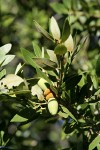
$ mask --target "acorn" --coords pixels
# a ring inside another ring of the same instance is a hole
[[[46,96],[51,92],[50,89],[47,88],[44,92],[44,96]]]
[[[48,108],[49,112],[53,115],[57,114],[58,108],[58,103],[56,99],[55,99],[53,94],[50,90],[50,89],[47,88],[46,83],[48,83],[45,79],[41,78],[38,82],[38,84],[40,87],[44,92],[44,96],[46,96],[46,100],[48,100]]]
[[[53,115],[56,115],[58,110],[58,103],[56,99],[54,98],[50,98],[48,101],[48,108],[49,112]]]
[[[51,92],[46,96],[46,100],[49,100],[50,98],[54,98],[53,92],[52,94]]]
[[[38,84],[43,91],[44,91],[48,88],[47,87],[45,83],[48,83],[45,79],[41,78],[38,82]]]

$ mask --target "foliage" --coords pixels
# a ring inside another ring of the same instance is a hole
[[[11,44],[7,44],[0,48],[0,55],[3,55],[2,59],[0,64],[2,69],[0,73],[1,78],[0,83],[0,93],[2,105],[7,105],[5,106],[11,110],[7,111],[10,113],[7,117],[7,121],[5,126],[7,126],[7,132],[1,124],[1,148],[5,147],[9,149],[9,144],[12,137],[16,135],[16,138],[20,138],[23,136],[20,130],[23,125],[26,125],[25,129],[27,130],[26,137],[31,127],[30,123],[36,121],[42,122],[38,129],[44,128],[43,129],[47,126],[46,130],[48,130],[49,125],[55,124],[54,125],[58,124],[62,134],[61,139],[57,138],[57,133],[52,131],[44,137],[45,141],[48,136],[48,140],[52,143],[51,148],[56,149],[83,149],[85,143],[85,148],[91,150],[99,146],[99,115],[100,97],[99,93],[100,89],[99,82],[99,74],[96,75],[96,69],[98,73],[99,56],[97,60],[96,66],[94,70],[95,74],[91,74],[92,71],[79,69],[72,72],[73,61],[77,54],[85,43],[86,39],[79,43],[75,43],[72,36],[70,31],[68,31],[71,27],[67,19],[65,19],[62,32],[60,29],[57,22],[54,17],[51,17],[50,22],[50,34],[46,31],[34,20],[35,25],[39,31],[41,33],[53,43],[54,47],[52,50],[43,47],[42,49],[37,45],[33,41],[33,51],[28,51],[27,49],[21,48],[21,52],[24,60],[26,61],[23,65],[19,64],[16,69],[15,74],[6,75],[6,71],[2,67],[7,63],[13,59],[13,54],[9,59],[9,55],[6,55],[11,48]],[[23,149],[25,145],[32,146],[37,149],[47,149],[46,144],[45,146],[41,145],[39,147],[39,139],[33,136],[34,141],[32,145],[32,134],[29,138],[29,141],[23,141]],[[23,75],[23,69],[26,63],[33,67],[35,72],[35,77],[26,79]],[[13,149],[20,149],[20,146],[18,147],[13,144]],[[62,143],[66,140],[67,145]],[[67,32],[67,37],[65,37],[66,32]],[[5,119],[1,120],[5,122]],[[55,27],[55,31],[53,27]],[[52,144],[55,143],[55,145]]]
[[[2,5],[1,12],[2,13],[1,20],[1,40],[0,55],[0,149],[18,149],[20,150],[25,149],[46,150],[50,149],[57,150],[67,149],[72,150],[89,150],[100,149],[100,122],[99,118],[100,114],[100,55],[99,49],[100,43],[100,34],[99,30],[100,24],[99,1],[89,0],[75,0],[64,0],[53,2],[49,2],[42,0],[41,3],[39,1],[7,0],[1,0]],[[14,71],[10,70],[18,57],[19,55],[22,60],[15,67]],[[27,66],[31,66],[31,79],[30,75],[26,77],[25,72],[29,72]],[[12,55],[20,45],[20,52],[18,51],[17,55]],[[48,21],[49,20],[49,27],[46,26]],[[49,18],[53,13],[54,17]],[[54,12],[58,13],[54,16]],[[4,5],[6,1],[7,5]]]
[[[30,1],[16,0],[1,0],[0,3],[1,8],[0,9],[1,18],[0,29],[1,30],[0,37],[0,41],[1,45],[5,44],[6,43],[10,43],[10,41],[13,45],[12,50],[13,53],[17,51],[21,45],[24,45],[24,47],[31,47],[31,41],[34,40],[37,42],[39,41],[37,40],[41,40],[41,35],[38,31],[37,33],[33,25],[33,19],[37,20],[45,29],[46,27],[46,25],[49,18],[49,13],[46,12],[44,8],[44,5],[46,5],[46,1],[45,0],[42,2],[41,0],[41,4],[34,0],[33,1],[29,0]]]
[[[59,1],[53,2],[50,3],[50,7],[57,13],[60,19],[59,23],[60,23],[62,27],[62,21],[66,18],[64,17],[68,17],[71,26],[71,30],[74,36],[75,35],[76,35],[76,39],[80,40],[83,36],[87,36],[87,40],[88,39],[84,47],[83,48],[85,52],[86,53],[82,52],[81,53],[80,55],[82,56],[81,60],[84,61],[83,57],[85,57],[85,59],[89,58],[90,59],[88,60],[93,59],[94,55],[92,54],[97,54],[99,53],[100,39],[100,31],[99,33],[100,27],[100,11],[99,6],[100,8],[100,2],[97,0],[75,0],[77,1],[71,0],[63,0]]]

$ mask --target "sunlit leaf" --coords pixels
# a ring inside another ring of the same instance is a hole
[[[71,34],[70,34],[66,41],[65,40],[64,44],[67,49],[67,51],[72,52],[74,49],[74,42]]]
[[[61,36],[59,27],[57,22],[55,18],[53,17],[51,17],[50,22],[50,31],[52,34],[53,38],[59,41]]]
[[[1,130],[0,133],[0,145],[1,145],[2,142],[2,145],[4,145],[4,143],[5,143],[3,139],[5,132]],[[4,147],[3,146],[0,146],[0,148],[0,149]]]
[[[8,88],[9,89],[10,89],[14,87],[14,86],[18,86],[23,82],[25,81],[20,77],[14,74],[10,74],[8,75],[4,78],[1,80],[0,81],[0,85],[4,86],[5,84]]]
[[[33,86],[32,85],[31,92],[34,97],[36,95],[37,96],[39,100],[44,100],[43,92],[41,88],[40,88],[37,84]]]
[[[50,70],[46,71],[48,72],[48,74],[54,77],[57,77],[57,75],[54,71]]]
[[[20,71],[22,67],[21,63],[19,63],[16,68],[15,73],[16,74]]]
[[[23,122],[28,120],[28,119],[18,115],[17,113],[11,120],[10,122]]]
[[[26,107],[24,108],[17,113],[11,120],[10,122],[27,122],[29,120],[34,119],[32,120],[37,119],[38,115],[38,113],[30,107]]]
[[[15,57],[15,55],[7,55],[6,54],[5,59],[2,64],[1,66],[7,65],[8,63],[12,61]]]
[[[61,107],[64,113],[68,114],[70,117],[76,121],[78,120],[74,117],[74,116],[67,108],[62,105],[61,106]]]
[[[8,44],[3,45],[5,46],[0,47],[0,55],[3,54],[5,55],[6,54],[11,50],[12,44],[8,43]]]
[[[100,141],[97,145],[97,150],[100,150]]]
[[[0,94],[8,93],[9,91],[6,87],[2,86],[1,81],[0,84]]]
[[[93,150],[96,146],[97,148],[97,146],[100,142],[100,135],[99,135],[90,143],[89,148],[89,150]]]
[[[32,42],[34,50],[34,52],[37,57],[41,57],[42,56],[40,47],[34,42]]]
[[[50,58],[50,60],[56,63],[58,63],[58,61],[56,55],[53,50],[51,50],[47,49],[47,52]]]
[[[4,54],[0,54],[0,66],[1,66],[5,59],[5,55]]]

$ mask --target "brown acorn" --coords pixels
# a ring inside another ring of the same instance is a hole
[[[52,94],[51,92],[46,96],[46,100],[49,100],[50,98],[54,98],[53,92]]]
[[[47,88],[44,92],[44,96],[46,96],[51,92],[50,89]]]

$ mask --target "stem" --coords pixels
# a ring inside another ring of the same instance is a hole
[[[60,97],[61,93],[61,86],[63,81],[64,73],[64,67],[63,60],[63,56],[58,56],[58,63],[59,73],[58,77],[59,75],[59,80],[57,85],[58,89],[58,97]]]
[[[66,70],[67,72],[71,63],[71,57],[69,52],[68,55],[66,59],[67,59],[67,63],[65,64],[64,71],[64,78],[66,75]]]

